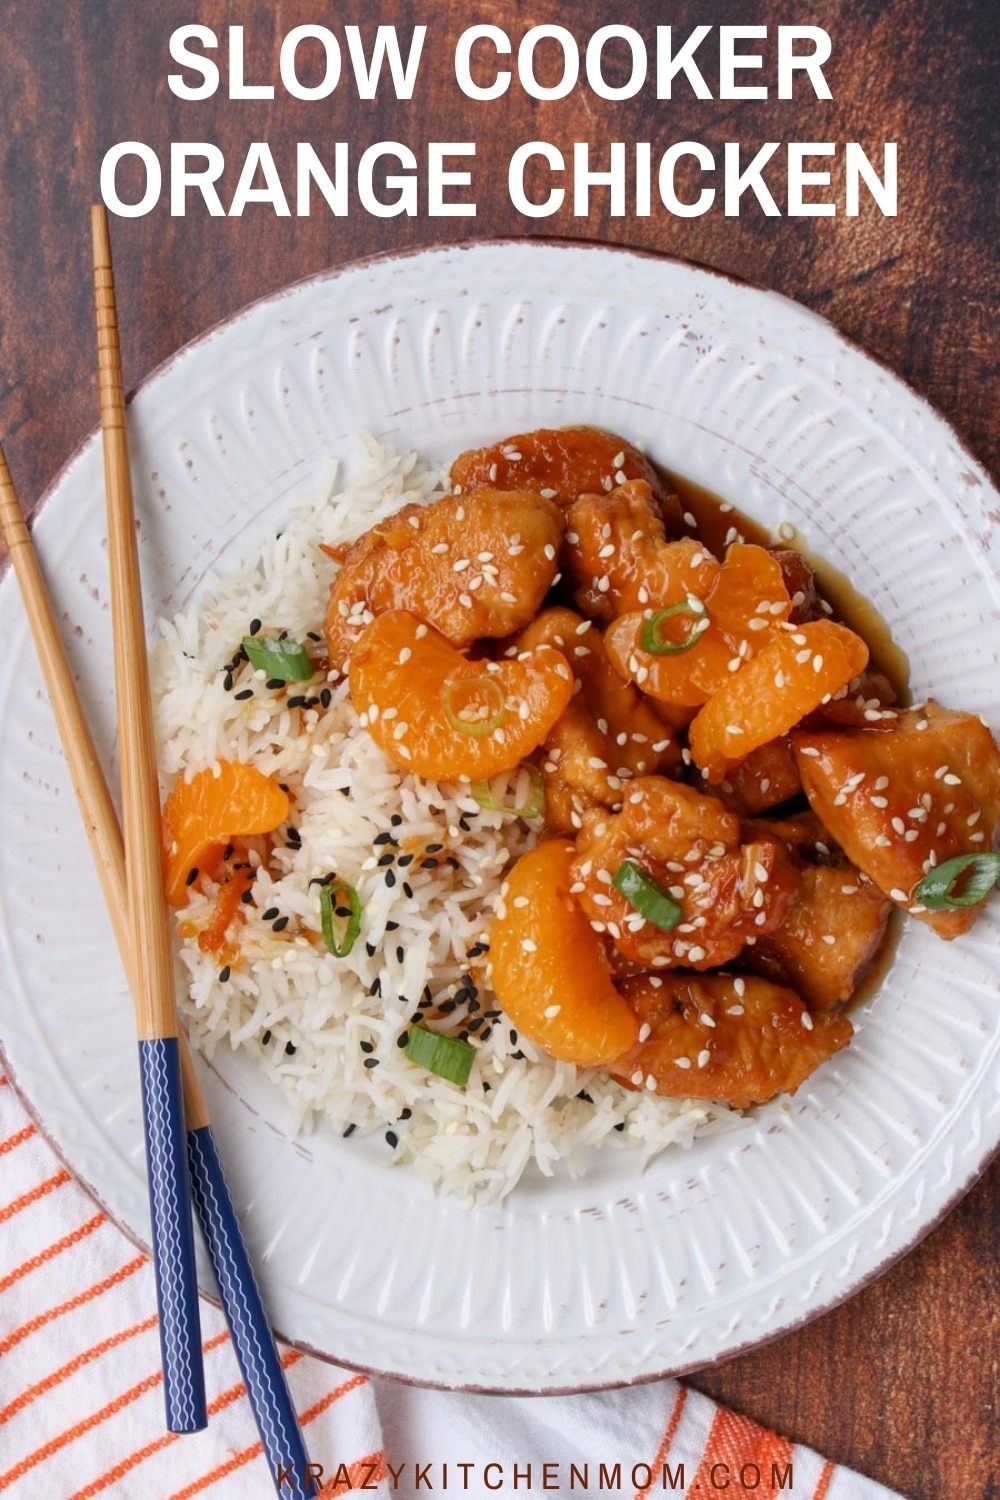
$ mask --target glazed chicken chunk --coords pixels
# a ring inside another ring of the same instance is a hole
[[[742,823],[716,800],[660,776],[635,779],[618,814],[589,813],[584,819],[573,868],[577,899],[598,930],[606,931],[624,958],[653,969],[681,967],[702,970],[732,961],[745,945],[781,925],[796,888],[797,876],[786,846],[757,830],[745,837]],[[645,916],[613,883],[626,861],[638,867],[644,876],[681,907],[681,918],[669,932]]]
[[[565,507],[582,494],[609,492],[627,480],[640,479],[648,485],[659,511],[671,525],[679,521],[679,504],[675,496],[668,496],[658,474],[644,454],[620,437],[592,427],[541,429],[507,438],[498,444],[461,453],[451,466],[450,477],[459,494],[487,486],[505,489],[535,489]]]
[[[376,615],[392,610],[406,610],[416,615],[460,650],[480,638],[501,638],[518,631],[533,618],[552,583],[563,533],[563,514],[552,501],[531,490],[511,491],[482,489],[466,495],[448,496],[428,505],[408,505],[367,532],[345,552],[332,587],[324,625],[331,664],[343,669],[362,630]]]
[[[612,1064],[610,1071],[622,1081],[669,1096],[724,1102],[739,1110],[767,1101],[780,1093],[793,1093],[815,1068],[848,1043],[854,1031],[848,1018],[834,1014],[813,1017],[793,991],[755,977],[672,975],[640,975],[623,982],[620,988],[642,1025],[645,1038]]]
[[[869,727],[792,732],[792,740],[803,785],[814,811],[854,864],[864,871],[886,896],[949,940],[970,928],[979,907],[932,911],[922,908],[915,890],[929,870],[956,856],[992,850],[1000,814],[1000,755],[990,732],[975,715],[947,710],[930,701],[905,711],[882,711]]]
[[[638,479],[618,485],[611,493],[584,494],[569,507],[566,516],[566,571],[578,609],[591,618],[605,622],[627,612],[661,605],[692,595],[705,598],[720,571],[720,565],[704,545],[690,538],[668,541],[661,512],[648,483]]]

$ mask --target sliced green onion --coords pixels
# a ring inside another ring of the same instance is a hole
[[[668,655],[684,653],[695,645],[710,622],[710,616],[707,608],[700,600],[688,598],[656,612],[643,623],[639,638],[639,645],[645,651],[654,655]],[[660,628],[663,622],[678,615],[687,615],[695,618],[695,622],[681,641],[675,642],[661,637]]]
[[[532,819],[541,815],[545,806],[544,781],[537,767],[530,765],[525,768],[530,776],[530,794],[527,802],[519,806],[513,806],[497,799],[493,794],[491,783],[484,780],[473,782],[470,788],[471,794],[479,806],[485,810],[499,812],[510,816]]]
[[[405,1054],[408,1059],[430,1072],[462,1087],[466,1085],[471,1071],[476,1049],[466,1042],[415,1025],[410,1027]]]
[[[682,907],[675,901],[634,861],[625,860],[612,877],[612,884],[639,913],[655,926],[666,932],[672,931],[683,915]]]
[[[480,737],[489,734],[501,724],[506,711],[506,701],[500,684],[485,674],[472,678],[460,678],[446,683],[444,691],[444,704],[447,717],[453,728],[467,736]],[[485,717],[468,718],[469,712],[486,713]],[[483,702],[484,698],[493,702]]]
[[[970,907],[980,904],[991,891],[1000,876],[1000,853],[972,853],[951,858],[928,872],[916,887],[913,899],[931,910],[946,910]]]
[[[320,912],[322,933],[328,952],[337,957],[344,957],[350,953],[360,933],[361,921],[361,903],[357,891],[348,883],[332,879],[320,888]]]
[[[251,665],[257,670],[263,670],[269,679],[282,679],[286,681],[306,681],[314,675],[314,666],[304,646],[297,641],[280,638],[264,638],[253,636],[244,636],[242,645]]]

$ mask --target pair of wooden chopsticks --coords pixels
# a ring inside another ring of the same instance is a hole
[[[107,500],[111,598],[121,763],[124,830],[118,819],[63,649],[39,564],[0,448],[0,526],[18,579],[63,746],[136,1009],[167,1423],[170,1431],[191,1432],[207,1424],[190,1205],[193,1197],[272,1477],[280,1493],[306,1498],[316,1491],[302,1436],[212,1135],[208,1113],[176,1015],[172,955],[161,868],[159,797],[108,224],[104,207],[94,207],[92,218],[101,406]]]

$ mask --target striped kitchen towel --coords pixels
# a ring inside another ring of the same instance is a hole
[[[16,1500],[86,1500],[98,1496],[169,1500],[268,1500],[284,1486],[267,1468],[221,1312],[207,1302],[201,1307],[210,1420],[206,1431],[181,1437],[165,1433],[152,1267],[61,1166],[6,1080],[0,1078],[0,1492]],[[325,1496],[360,1491],[386,1496],[618,1495],[643,1500],[646,1495],[779,1494],[810,1500],[889,1500],[891,1492],[723,1408],[672,1380],[584,1396],[496,1397],[443,1393],[368,1378],[288,1349],[284,1356],[290,1386]]]

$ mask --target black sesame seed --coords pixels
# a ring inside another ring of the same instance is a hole
[[[185,879],[186,886],[190,886],[198,879],[199,871],[197,867],[192,867],[189,871]]]
[[[509,1042],[512,1047],[516,1046],[518,1041],[518,1035],[515,1029],[511,1028],[509,1032]]]
[[[409,1036],[408,1032],[404,1030],[399,1035],[396,1040],[397,1047],[401,1049],[405,1048],[408,1044]]]
[[[460,869],[460,861],[455,856],[449,855],[445,862],[455,870]]]
[[[576,1096],[577,1099],[587,1103],[593,1104],[593,1099],[586,1090],[580,1090]]]
[[[340,788],[341,795],[347,798],[351,798],[351,789],[348,785]]]
[[[379,1060],[377,1057],[366,1057],[364,1061],[364,1067],[367,1069],[372,1069],[378,1066]]]
[[[395,842],[393,834],[387,830],[383,830],[377,834],[373,840],[374,846],[379,846]]]
[[[487,1041],[492,1032],[492,1026],[485,1026],[481,1033],[480,1040],[483,1042]],[[487,1089],[488,1085],[486,1085]]]
[[[396,951],[396,958],[398,963],[402,964],[404,962],[405,954],[405,949],[401,946],[397,946]]]
[[[403,820],[402,816],[398,813],[393,813],[390,817],[390,824],[395,827],[401,826]]]
[[[319,642],[321,640],[321,636],[316,632],[310,631],[306,633],[307,638],[315,642]]]
[[[304,708],[308,705],[306,695],[296,694],[288,697],[286,705],[290,708]]]
[[[324,687],[320,693],[320,701],[324,709],[325,708],[329,708],[332,701],[332,694],[329,688]]]
[[[266,1029],[261,1038],[261,1043],[265,1046],[269,1044],[271,1040],[272,1034],[270,1029]]]
[[[370,1055],[375,1051],[374,1044],[366,1040],[362,1040],[359,1044],[361,1051],[367,1055]]]
[[[398,1136],[393,1130],[387,1130],[385,1136],[386,1142],[390,1147],[394,1148],[398,1146]]]
[[[294,1056],[297,1050],[296,1046],[292,1041],[288,1041],[285,1046],[285,1052],[287,1056]]]
[[[487,1080],[483,1080],[482,1083],[483,1092],[487,1093],[491,1091],[491,1084]],[[487,1033],[483,1033],[483,1039],[485,1040]]]
[[[234,680],[231,672],[227,671],[224,680],[224,690],[228,692],[232,690],[234,685]]]
[[[227,861],[231,860],[234,852],[234,846],[230,843],[225,846],[223,853],[223,860]]]
[[[402,884],[402,889],[404,896],[408,899],[413,899],[413,890],[411,886],[408,882],[404,881]]]
[[[623,1132],[625,1128],[625,1121],[620,1121],[615,1124],[614,1129],[619,1132]]]
[[[432,870],[437,868],[438,862],[435,858],[426,858],[421,861],[420,868],[427,870]]]
[[[451,998],[443,1000],[438,1007],[439,1012],[444,1015],[450,1014],[457,1009],[459,1003],[456,999]]]
[[[247,889],[242,894],[240,899],[243,904],[252,904],[254,900],[254,893],[252,889]]]
[[[374,997],[381,997],[381,981],[380,977],[376,977],[369,987],[369,994]]]
[[[412,853],[404,853],[398,857],[398,865],[402,868],[408,867],[413,861],[414,857]]]
[[[463,832],[467,833],[471,831],[471,827],[466,816],[462,815],[459,819],[459,826]]]
[[[409,1107],[404,1107],[397,1118],[401,1121],[409,1120],[412,1116],[412,1109]]]
[[[367,941],[365,945],[367,954],[369,957],[373,957],[377,951],[375,945]]]
[[[249,688],[245,688],[234,694],[234,701],[246,701],[254,696],[253,689]]]
[[[432,854],[440,852],[444,849],[444,845],[441,843],[430,843],[425,846],[425,852],[428,854]]]
[[[266,921],[270,921],[277,917],[279,914],[280,909],[277,907],[269,907],[262,915],[262,920]]]
[[[485,1021],[485,1017],[481,1016],[475,1016],[467,1022],[467,1030],[471,1033],[479,1030],[483,1025]]]
[[[252,637],[260,631],[262,623],[259,618],[255,618],[250,622],[249,633]]]
[[[301,845],[301,836],[298,829],[294,827],[289,827],[286,831],[286,838],[289,843],[295,846]]]
[[[481,1008],[480,1002],[470,993],[468,1001],[468,1009],[470,1013],[478,1012]]]
[[[231,967],[226,965],[220,970],[218,978],[221,983],[226,983],[229,979],[231,975]]]
[[[391,852],[387,852],[379,857],[377,864],[378,867],[383,868],[390,866],[394,863],[396,858],[395,854]]]
[[[274,690],[279,690],[285,686],[285,679],[274,677],[266,680],[265,686],[269,689]]]
[[[515,1060],[525,1060],[525,1055],[522,1051],[518,1049],[512,1053],[512,1058]]]
[[[388,920],[386,923],[386,931],[391,932],[398,930],[399,926],[398,921],[392,920]]]
[[[396,883],[396,877],[395,872],[391,869],[386,869],[384,878],[385,884],[388,888],[393,888]]]
[[[289,920],[288,916],[282,916],[272,923],[272,930],[275,932],[280,932],[284,931],[288,924]]]
[[[354,1133],[357,1127],[355,1123],[352,1123],[347,1126],[343,1132],[343,1138],[348,1138]]]

